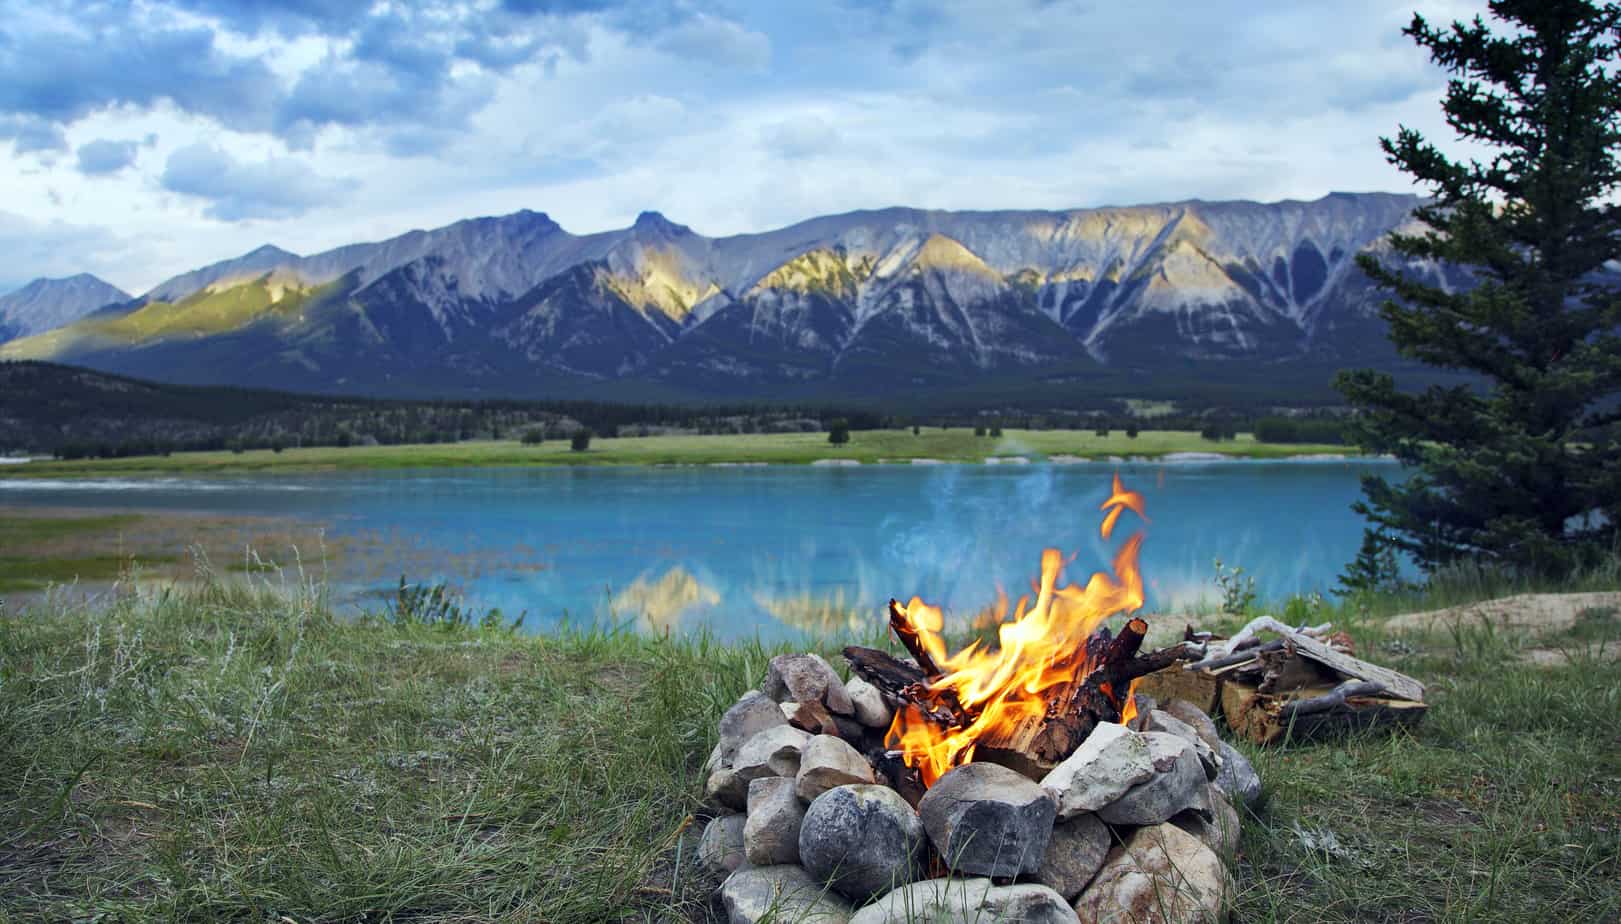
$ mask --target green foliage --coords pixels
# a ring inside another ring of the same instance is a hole
[[[1207,422],[1201,427],[1200,434],[1203,439],[1210,441],[1230,441],[1236,439],[1237,433],[1236,425],[1233,421],[1225,419],[1214,419]]]
[[[1326,417],[1304,418],[1269,416],[1258,419],[1253,426],[1254,437],[1259,441],[1271,443],[1293,444],[1304,443],[1335,444],[1345,443],[1345,426],[1343,421]]]
[[[480,615],[465,605],[449,589],[447,583],[425,584],[410,584],[402,574],[394,597],[386,613],[387,621],[402,625],[423,625],[446,629],[453,629],[476,626],[483,629],[505,628],[516,629],[524,620],[523,613],[509,624],[499,609],[492,609]]]
[[[1227,568],[1220,558],[1214,560],[1215,582],[1222,594],[1221,611],[1225,614],[1239,616],[1247,614],[1254,606],[1258,596],[1253,575],[1246,575],[1244,567]]]
[[[1344,596],[1397,593],[1407,589],[1407,583],[1401,576],[1397,550],[1387,533],[1374,529],[1366,529],[1356,557],[1338,578],[1339,593]]]
[[[1099,437],[1108,437],[1111,432],[1111,428],[1106,424],[1095,426],[1094,430],[1094,434]]]
[[[1126,427],[1125,432],[1126,436],[1131,439],[1136,439],[1139,434],[1139,429],[1134,423]]]
[[[830,422],[828,426],[828,443],[832,445],[846,445],[850,440],[849,422],[841,417]]]
[[[522,438],[522,444],[529,446],[534,446],[543,444],[545,439],[544,429],[540,427],[533,427],[524,431]]]
[[[1621,300],[1600,278],[1606,262],[1621,256],[1621,210],[1611,203],[1621,179],[1621,77],[1617,76],[1621,5],[1569,0],[1496,0],[1490,5],[1496,33],[1481,19],[1437,30],[1417,15],[1405,31],[1453,76],[1443,106],[1448,122],[1461,136],[1492,150],[1487,161],[1454,161],[1411,128],[1381,142],[1392,163],[1434,191],[1432,201],[1414,213],[1428,230],[1389,239],[1403,263],[1389,266],[1369,254],[1358,259],[1366,273],[1396,296],[1381,308],[1397,350],[1411,360],[1479,376],[1484,388],[1432,386],[1421,392],[1399,391],[1389,375],[1368,370],[1343,373],[1336,384],[1358,411],[1353,436],[1364,449],[1392,453],[1416,472],[1402,484],[1367,477],[1358,511],[1427,572],[1470,559],[1529,574],[1563,575],[1607,553],[1621,535]],[[1439,288],[1402,271],[1407,262],[1431,261],[1468,270],[1474,285]]]
[[[1003,437],[1003,428],[998,424],[991,427],[988,432],[989,437],[999,439]]]
[[[986,428],[982,425],[976,425],[973,430],[973,435],[976,437],[982,438],[986,436]]]
[[[593,435],[591,430],[587,428],[578,429],[571,437],[570,442],[570,449],[575,452],[584,452],[589,449]]]

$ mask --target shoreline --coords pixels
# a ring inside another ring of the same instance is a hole
[[[823,433],[599,438],[584,452],[574,452],[562,440],[529,447],[512,440],[339,448],[321,447],[235,452],[178,452],[171,455],[61,461],[38,459],[0,467],[0,484],[53,479],[68,480],[102,477],[140,477],[289,472],[372,471],[407,469],[618,466],[744,468],[795,466],[848,467],[898,467],[956,465],[1206,464],[1249,461],[1347,464],[1390,461],[1385,456],[1360,455],[1351,446],[1261,443],[1246,435],[1216,446],[1190,431],[1149,431],[1136,438],[1079,431],[1009,431],[1004,438],[975,437],[968,430],[932,431],[856,431],[847,445],[829,446]]]

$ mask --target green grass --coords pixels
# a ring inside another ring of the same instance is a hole
[[[702,921],[711,884],[692,865],[700,771],[721,710],[762,678],[770,648],[584,630],[552,637],[332,618],[318,592],[264,593],[214,584],[87,608],[63,603],[0,616],[0,828],[0,921]],[[1470,589],[1467,580],[1433,598],[1365,601],[1321,614],[1349,628],[1360,652],[1426,682],[1431,712],[1414,730],[1263,751],[1243,744],[1267,785],[1263,808],[1244,817],[1235,921],[1615,921],[1621,914],[1621,671],[1590,656],[1556,668],[1526,665],[1514,657],[1521,640],[1474,629],[1438,637],[1394,636],[1381,628],[1383,612],[1459,601]],[[1596,616],[1582,620],[1572,642],[1588,653],[1621,643],[1621,623]]]
[[[0,594],[42,590],[52,585],[73,583],[77,581],[105,581],[116,577],[131,564],[127,556],[100,553],[78,554],[47,550],[47,543],[105,536],[132,526],[143,518],[138,515],[113,514],[109,515],[37,517],[8,515],[0,517]],[[158,560],[173,561],[160,556]]]
[[[555,440],[533,447],[514,441],[484,441],[426,445],[292,449],[283,451],[201,452],[119,459],[39,462],[5,468],[0,477],[51,477],[145,473],[190,473],[480,466],[567,465],[698,465],[743,462],[805,464],[821,460],[848,460],[868,464],[908,461],[917,458],[979,463],[989,457],[1023,456],[1030,459],[1066,455],[1096,460],[1136,456],[1152,458],[1179,452],[1215,452],[1241,458],[1282,458],[1303,454],[1351,452],[1347,447],[1322,444],[1265,444],[1246,434],[1233,441],[1211,442],[1190,431],[1149,431],[1130,439],[1121,431],[1102,438],[1089,431],[1005,431],[1003,438],[975,437],[971,430],[926,428],[915,437],[909,429],[853,432],[849,445],[831,446],[825,433],[596,438],[586,452],[572,452],[566,440]]]

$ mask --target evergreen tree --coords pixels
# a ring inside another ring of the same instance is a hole
[[[1616,68],[1621,39],[1621,5],[1572,0],[1492,0],[1493,32],[1481,18],[1436,30],[1418,15],[1404,31],[1452,76],[1443,106],[1448,123],[1461,137],[1491,150],[1489,162],[1453,160],[1409,127],[1381,143],[1391,162],[1433,191],[1434,198],[1414,213],[1427,228],[1420,233],[1391,235],[1391,246],[1408,261],[1437,261],[1466,270],[1475,284],[1460,291],[1427,285],[1367,254],[1358,259],[1365,272],[1397,297],[1381,307],[1394,345],[1406,358],[1479,376],[1484,388],[1433,386],[1420,393],[1398,391],[1390,376],[1366,370],[1342,373],[1336,384],[1359,412],[1352,433],[1364,448],[1393,453],[1415,473],[1401,484],[1366,477],[1357,510],[1427,570],[1470,557],[1528,574],[1559,575],[1614,547],[1621,524],[1621,408],[1621,299],[1601,277],[1605,262],[1620,257],[1621,209],[1607,202],[1621,182],[1615,150],[1621,138],[1621,79]]]
[[[829,425],[829,433],[828,442],[833,445],[843,445],[848,443],[850,439],[850,430],[848,421],[841,418],[832,421]]]

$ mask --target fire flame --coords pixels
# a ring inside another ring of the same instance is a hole
[[[955,701],[970,721],[957,728],[924,718],[918,706],[909,704],[898,711],[886,738],[888,746],[901,752],[906,765],[918,769],[925,785],[930,785],[952,767],[972,761],[976,745],[989,736],[1004,735],[1028,721],[1041,721],[1056,688],[1088,675],[1093,668],[1086,656],[1086,640],[1109,615],[1141,609],[1145,598],[1137,561],[1143,536],[1140,531],[1126,540],[1113,559],[1112,574],[1094,573],[1083,587],[1058,584],[1065,561],[1059,549],[1045,549],[1033,603],[1027,595],[1018,599],[1012,620],[1006,620],[1007,598],[1001,596],[995,617],[999,646],[989,650],[976,641],[955,654],[948,654],[940,633],[944,624],[943,611],[915,597],[904,607],[904,616],[942,676],[925,685],[936,701]],[[1132,510],[1146,521],[1142,495],[1125,489],[1116,473],[1110,497],[1099,508],[1106,512],[1099,533],[1108,539],[1123,510]],[[1128,690],[1122,711],[1134,711]]]

